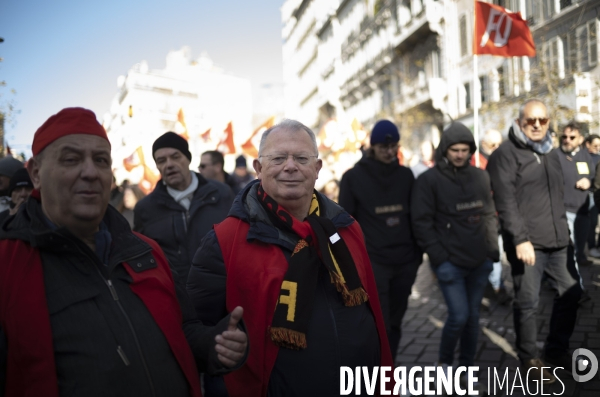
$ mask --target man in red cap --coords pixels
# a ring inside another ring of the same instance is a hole
[[[131,231],[126,220],[108,204],[112,176],[110,146],[106,133],[91,111],[80,108],[68,108],[49,118],[35,134],[32,149],[34,156],[27,165],[35,190],[23,208],[0,230],[0,338],[0,362],[6,363],[0,372],[0,394],[7,396],[125,395],[130,396],[201,396],[198,370],[219,374],[227,373],[243,361],[247,346],[247,336],[237,327],[242,315],[242,307],[236,307],[226,319],[214,327],[205,327],[197,319],[184,291],[175,287],[167,259],[154,241]]]

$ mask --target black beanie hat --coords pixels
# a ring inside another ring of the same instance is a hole
[[[153,144],[152,148],[152,152],[153,158],[156,151],[163,148],[173,148],[178,150],[184,155],[191,161],[191,154],[189,150],[189,146],[187,141],[179,135],[173,132],[167,132],[158,138]]]
[[[245,157],[242,155],[241,155],[236,158],[235,167],[236,168],[247,168],[247,163]]]
[[[10,180],[9,189],[9,196],[16,189],[22,187],[29,187],[33,189],[33,184],[31,180],[28,172],[26,168],[21,168],[15,172]]]
[[[373,128],[371,133],[370,142],[371,145],[378,144],[385,144],[396,143],[400,140],[400,136],[399,131],[395,124],[388,120],[383,119],[378,121]]]

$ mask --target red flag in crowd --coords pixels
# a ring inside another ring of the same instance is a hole
[[[160,176],[155,174],[153,170],[148,166],[144,163],[143,165],[144,169],[143,177],[142,178],[138,185],[140,189],[143,193],[147,195],[153,191],[156,185],[160,178]]]
[[[12,156],[12,151],[8,143],[6,143],[6,154],[7,156],[10,155]]]
[[[500,6],[479,1],[475,2],[475,31],[473,43],[473,53],[477,55],[482,54],[487,54],[505,57],[522,56],[534,57],[536,53],[533,39],[526,21],[521,17],[520,13],[512,13]]]
[[[233,131],[232,122],[229,122],[224,132],[225,133],[217,146],[217,150],[224,154],[234,154],[236,153],[233,136]]]
[[[254,131],[247,141],[242,144],[241,148],[243,152],[253,158],[258,158],[258,149],[254,143],[253,140],[257,135],[261,134],[266,130],[270,128],[274,125],[275,117],[276,116],[272,116],[268,119],[256,129]]]
[[[210,140],[210,136],[211,128],[208,128],[204,133],[200,134],[200,138],[205,142],[209,140]]]
[[[186,125],[184,115],[183,108],[180,108],[178,112],[178,117],[177,115],[178,121],[183,127],[184,129],[183,133],[178,134],[182,137],[187,141],[189,140],[188,130]]]
[[[140,145],[131,155],[126,158],[123,159],[123,164],[125,169],[129,172],[135,168],[136,167],[141,165],[145,163],[143,151],[141,146]]]

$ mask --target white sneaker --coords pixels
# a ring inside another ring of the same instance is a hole
[[[600,258],[600,250],[597,248],[593,248],[589,250],[589,255],[595,258]]]

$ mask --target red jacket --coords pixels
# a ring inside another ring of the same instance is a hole
[[[42,265],[39,251],[23,240],[0,240],[0,327],[7,336],[8,349],[5,397],[59,397],[50,319],[46,299]],[[158,267],[137,274],[128,264],[124,263],[125,268],[133,280],[131,290],[142,300],[166,338],[174,355],[190,385],[190,396],[201,397],[200,383],[193,355],[181,327],[182,316],[168,263],[157,243],[146,237],[136,233],[138,237],[150,245]]]
[[[271,340],[267,331],[271,324],[281,285],[288,266],[281,266],[288,262],[279,246],[260,242],[248,243],[247,237],[250,226],[246,221],[232,217],[214,227],[227,272],[226,289],[226,304],[228,312],[239,305],[244,307],[248,335],[251,347],[247,362],[241,369],[225,376],[228,392],[233,396],[266,396],[271,372],[274,366],[279,349]],[[379,335],[381,366],[394,366],[391,355],[375,282],[360,226],[355,222],[348,227],[339,230],[350,251],[362,283],[369,297],[368,304],[373,314]],[[262,266],[248,266],[248,258],[260,258]]]

